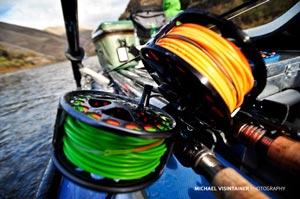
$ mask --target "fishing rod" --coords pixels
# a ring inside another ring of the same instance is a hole
[[[211,188],[213,193],[217,198],[230,199],[236,199],[259,198],[264,199],[269,197],[264,193],[255,188],[256,187],[235,170],[229,167],[225,167],[217,158],[215,154],[204,145],[201,143],[193,139],[184,139],[182,138],[175,142],[173,152],[178,160],[183,166],[187,167],[191,167],[197,174],[204,175],[207,180],[211,183]],[[230,190],[227,188],[232,188],[235,190]]]
[[[266,0],[249,8],[243,11],[232,16],[228,18],[227,19],[227,20],[231,20],[247,12],[260,6],[270,1],[271,0]]]
[[[61,0],[61,5],[62,7],[66,33],[68,43],[68,46],[65,52],[65,55],[67,59],[71,62],[72,66],[73,74],[76,84],[77,88],[80,89],[81,87],[81,74],[79,70],[79,69],[83,67],[82,62],[84,55],[84,50],[81,46],[80,48],[79,39],[78,19],[77,6],[77,0],[70,0],[72,1],[65,0]]]
[[[219,15],[221,18],[225,18],[228,20],[230,20],[234,18],[251,10],[257,8],[257,7],[262,5],[270,1],[271,0],[266,0],[247,9],[230,17],[226,18],[226,17],[244,8],[253,4],[257,3],[260,0],[251,0],[244,2],[237,6]]]
[[[259,190],[236,171],[220,163],[214,153],[205,146],[194,139],[186,139],[181,136],[174,119],[166,111],[157,108],[150,104],[152,86],[146,85],[139,101],[119,95],[97,91],[75,91],[67,93],[61,100],[55,127],[52,155],[55,164],[62,173],[74,182],[86,188],[113,194],[131,192],[145,188],[158,179],[162,173],[169,157],[173,152],[183,166],[192,168],[198,174],[204,175],[211,183],[217,198],[247,198],[251,197],[268,198],[268,196]],[[227,191],[227,187],[235,187],[241,190]]]

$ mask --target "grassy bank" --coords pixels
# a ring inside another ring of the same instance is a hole
[[[35,53],[21,50],[9,50],[2,45],[0,45],[0,73],[12,72],[17,70],[35,67],[47,64],[53,63],[58,61],[60,60],[55,59],[51,59]]]

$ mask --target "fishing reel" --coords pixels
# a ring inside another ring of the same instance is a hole
[[[251,107],[259,93],[262,91],[266,83],[266,67],[260,55],[252,45],[249,37],[238,27],[232,23],[211,13],[196,9],[189,9],[180,13],[161,29],[152,40],[149,41],[141,50],[141,55],[144,65],[154,80],[158,83],[160,92],[170,102],[170,106],[175,110],[173,115],[179,115],[184,122],[190,124],[194,127],[205,126],[223,130],[227,132],[230,128],[233,122],[234,115],[243,107]]]
[[[52,155],[55,165],[63,175],[75,183],[87,188],[103,192],[114,193],[131,192],[145,188],[159,178],[163,171],[172,149],[175,124],[174,120],[169,114],[158,108],[149,104],[150,95],[152,87],[146,85],[140,100],[138,100],[115,94],[98,91],[74,91],[66,94],[61,98],[58,111],[53,139],[53,146]]]
[[[278,124],[274,124],[264,117],[264,110],[256,107],[259,103],[256,99],[266,85],[266,67],[260,54],[251,44],[250,38],[239,28],[232,23],[213,14],[198,10],[190,9],[179,14],[161,29],[153,39],[148,42],[146,46],[141,49],[141,56],[146,69],[159,86],[160,93],[171,103],[164,109],[177,119],[177,128],[181,129],[179,141],[187,143],[191,140],[197,141],[226,155],[226,149],[232,153],[233,146],[250,148],[257,152],[260,156],[271,161],[273,165],[293,175],[299,173],[300,169],[299,155],[293,152],[300,149],[300,143],[287,136],[288,130]],[[179,148],[173,150],[179,152],[177,157],[185,157],[189,155],[181,154],[182,148],[178,144]],[[239,153],[244,149],[240,149],[234,152]],[[192,151],[196,148],[192,146]]]

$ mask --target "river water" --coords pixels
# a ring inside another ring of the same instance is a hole
[[[71,66],[69,62],[60,63],[11,73],[0,74],[0,199],[7,199],[13,198],[24,199],[30,199],[34,198],[44,171],[50,158],[50,150],[54,124],[59,100],[65,93],[76,89],[75,80],[74,82]],[[97,67],[97,60],[95,56],[86,60],[84,64],[89,66],[93,65]]]

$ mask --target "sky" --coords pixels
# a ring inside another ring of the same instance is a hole
[[[59,26],[64,26],[64,23],[61,5],[61,0],[0,0],[0,21],[4,22],[18,25],[42,30],[48,27]],[[118,20],[119,15],[126,9],[129,0],[78,0],[78,14],[79,26],[95,28],[103,21],[111,21]]]

